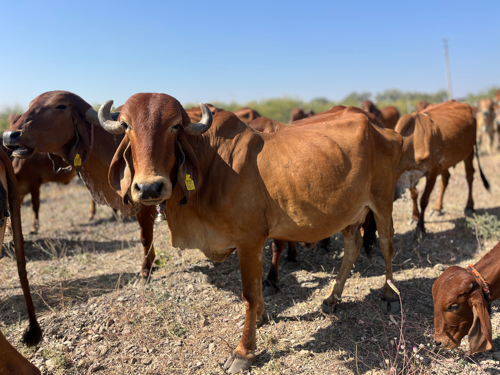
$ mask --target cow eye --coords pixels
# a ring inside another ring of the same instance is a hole
[[[125,130],[129,130],[130,128],[130,127],[126,122],[122,121],[121,124]]]
[[[56,107],[56,109],[63,110],[64,110],[68,107],[65,105],[60,105]]]
[[[453,304],[449,306],[448,306],[447,310],[450,311],[455,311],[459,309],[460,305],[458,304]]]
[[[171,131],[177,131],[180,127],[181,125],[179,124],[177,124],[171,127]]]

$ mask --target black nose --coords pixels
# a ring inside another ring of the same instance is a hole
[[[134,188],[138,191],[139,191],[139,195],[140,199],[156,199],[160,198],[160,195],[163,188],[163,182],[154,182],[156,183],[148,184],[135,184]]]
[[[437,346],[441,346],[442,343],[438,341],[435,341],[435,345]]]
[[[19,140],[21,133],[20,131],[7,131],[3,133],[3,141],[6,146],[16,146],[19,141]]]

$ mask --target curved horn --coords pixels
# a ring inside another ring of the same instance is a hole
[[[98,112],[92,107],[90,107],[85,114],[85,119],[89,122],[94,125],[100,126],[100,124],[98,116]],[[113,120],[117,120],[119,116],[120,112],[121,111],[116,111],[118,112],[113,112],[112,111],[111,116]]]
[[[183,129],[187,134],[194,135],[200,135],[206,132],[210,127],[212,123],[213,119],[212,114],[209,108],[204,104],[200,102],[200,108],[202,112],[202,117],[199,123],[191,123]]]
[[[99,124],[108,132],[114,134],[124,134],[125,130],[120,121],[114,120],[110,111],[112,105],[114,100],[109,100],[104,103],[100,106],[98,113]]]

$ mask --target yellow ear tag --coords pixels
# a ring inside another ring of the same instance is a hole
[[[74,166],[77,167],[81,166],[82,165],[82,161],[81,158],[79,154],[76,154],[74,161]]]
[[[187,190],[195,190],[195,185],[193,180],[191,179],[190,174],[186,174],[186,186]]]

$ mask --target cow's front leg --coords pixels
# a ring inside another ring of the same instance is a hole
[[[224,365],[224,369],[232,374],[247,370],[255,360],[256,338],[256,325],[263,323],[264,304],[261,279],[262,277],[262,249],[264,242],[259,247],[246,248],[237,248],[238,256],[240,265],[242,282],[242,298],[246,309],[243,331],[239,344],[230,356]]]
[[[144,280],[147,280],[150,275],[151,274],[155,257],[155,253],[153,243],[153,234],[154,222],[156,214],[156,210],[155,206],[143,206],[139,212],[136,216],[137,219],[141,228],[141,242],[143,246],[144,257],[140,273],[140,277]]]
[[[350,226],[342,231],[344,242],[344,255],[340,269],[335,282],[331,290],[329,297],[323,301],[321,308],[326,313],[333,313],[337,300],[341,297],[347,278],[348,278],[353,265],[358,257],[362,244],[362,239],[360,231],[357,227],[360,226]],[[351,232],[355,230],[354,234]]]

